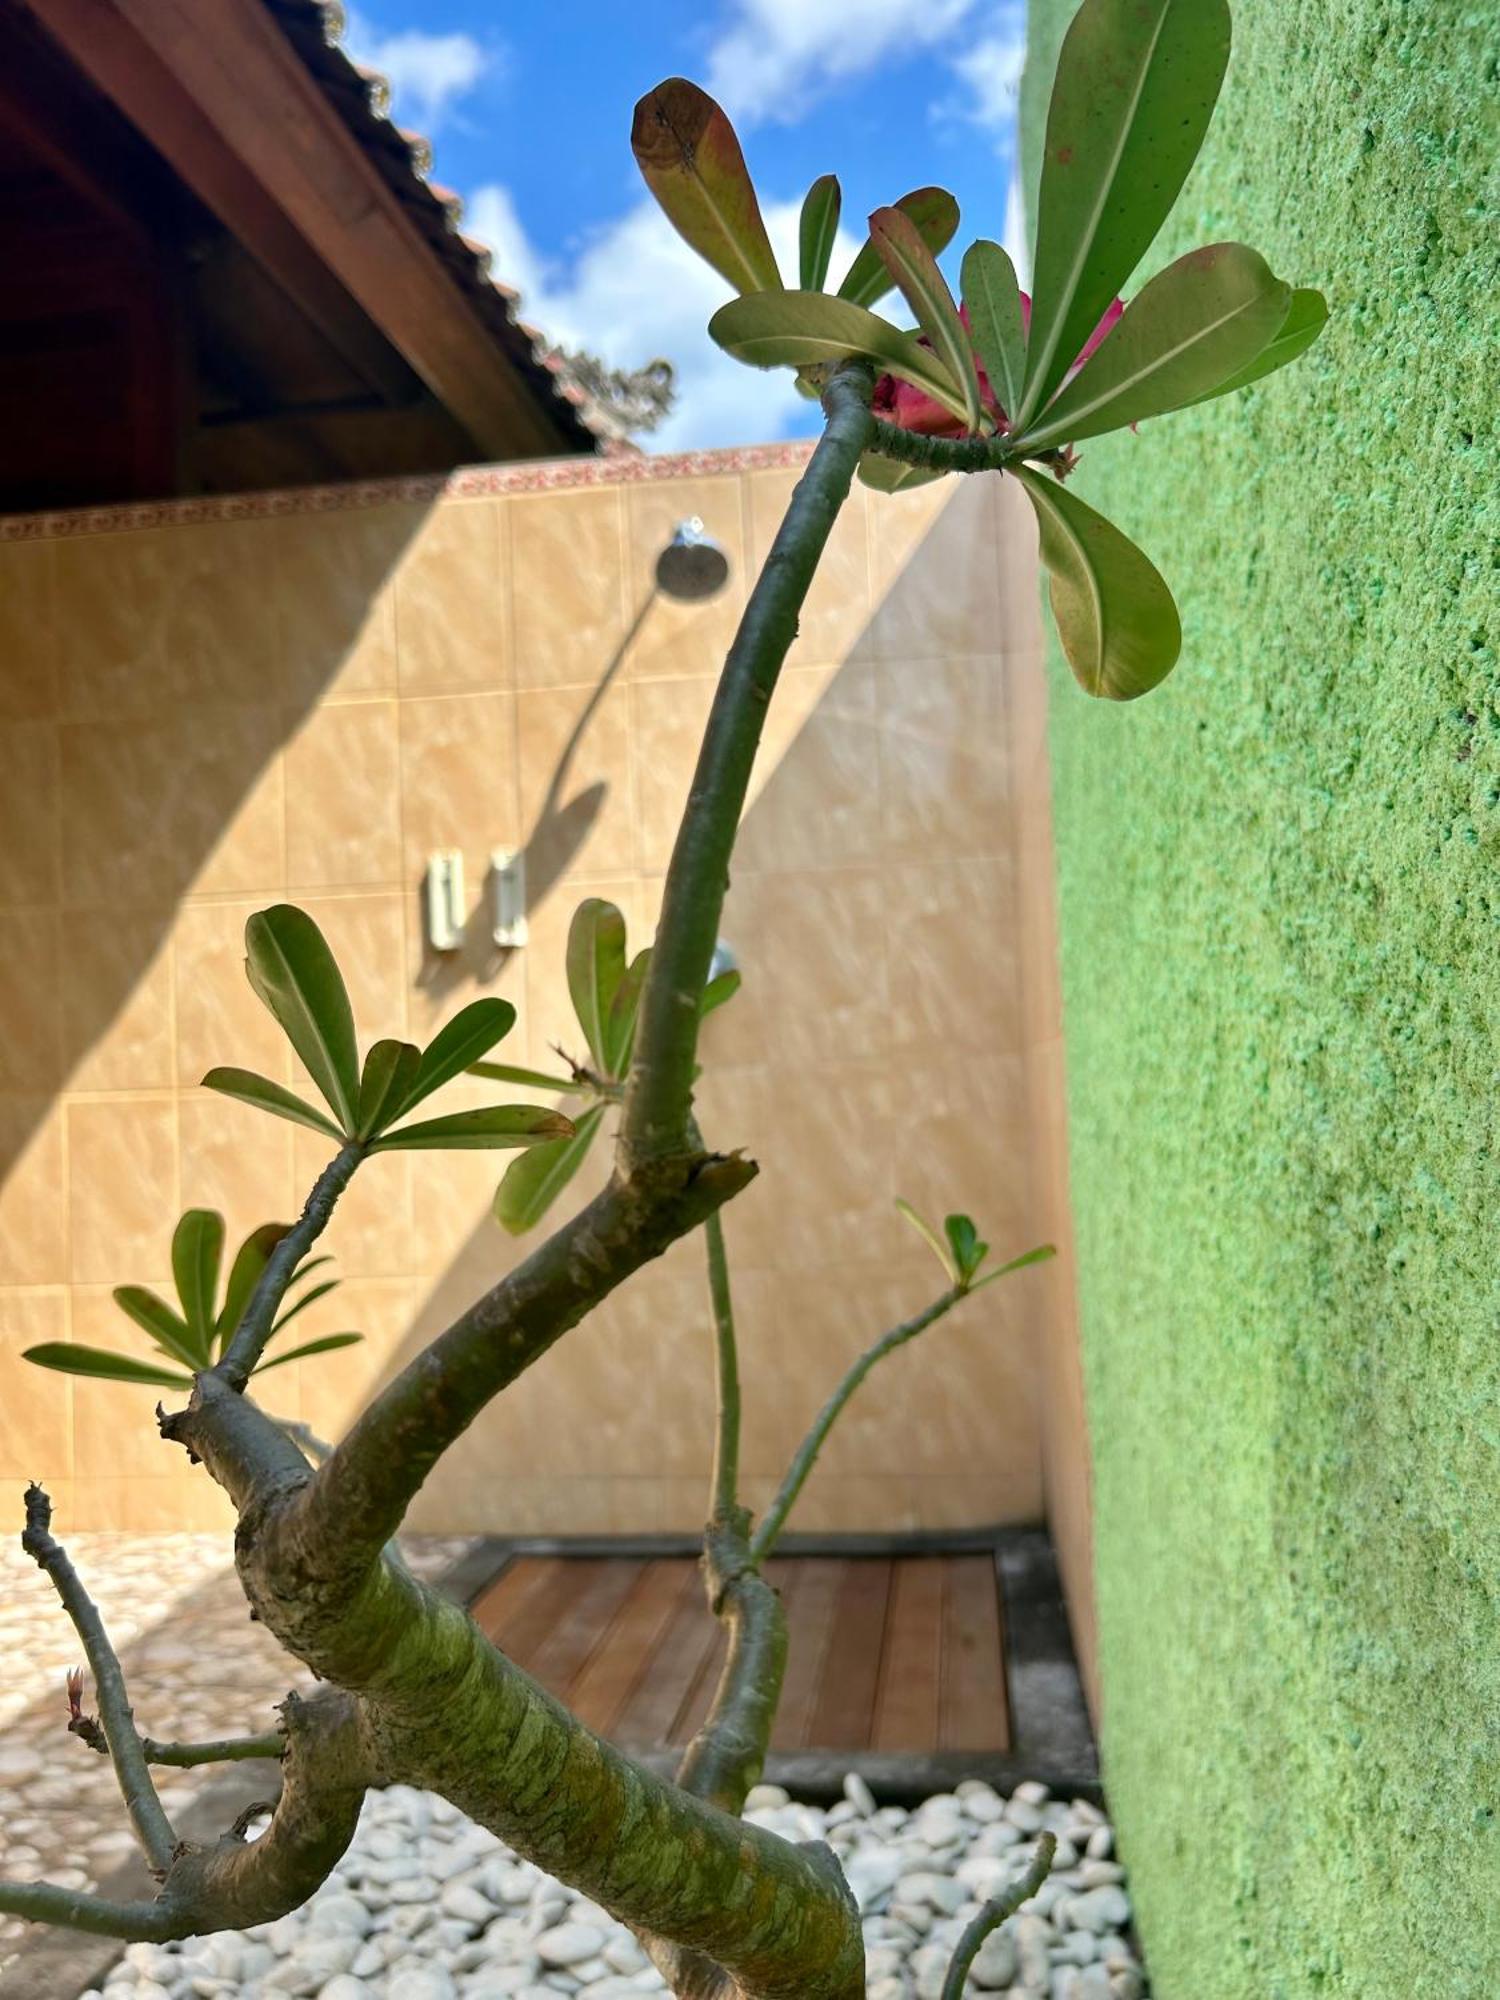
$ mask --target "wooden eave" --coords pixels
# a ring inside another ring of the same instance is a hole
[[[488,282],[486,261],[459,237],[442,197],[426,187],[414,149],[399,172],[392,166],[391,127],[348,85],[359,77],[342,53],[319,42],[316,62],[297,43],[322,16],[315,4],[277,0],[22,0],[37,24],[146,137],[186,184],[268,271],[367,380],[392,368],[386,341],[471,437],[477,453],[491,459],[553,455],[598,449],[572,400],[532,351],[532,336],[516,324],[505,294]]]

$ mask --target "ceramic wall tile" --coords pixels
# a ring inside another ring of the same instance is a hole
[[[631,721],[631,688],[617,681],[606,688],[525,692],[517,696],[517,753],[519,761],[521,824],[527,859],[528,893],[534,908],[565,877],[624,878],[636,873],[635,757]]]
[[[395,504],[319,515],[291,515],[270,524],[278,652],[285,698],[297,712],[324,702],[394,693],[397,687],[395,575],[411,542],[420,534],[428,510],[418,505]]]
[[[268,1221],[289,1221],[299,1212],[309,1189],[295,1179],[292,1125],[248,1105],[205,1091],[189,1091],[178,1096],[177,1111],[182,1206],[216,1209],[225,1216],[231,1250],[254,1228]]]
[[[1003,652],[1008,625],[1002,597],[1003,550],[996,479],[964,479],[935,482],[869,507],[873,614],[854,651],[880,659],[931,661],[970,654]]]
[[[231,523],[196,523],[66,539],[56,543],[57,598],[67,620],[67,642],[60,655],[63,711],[72,720],[94,722],[150,718],[173,706],[204,707],[281,699],[273,581],[271,523],[250,520]]]
[[[22,624],[0,710],[0,946],[28,975],[0,1003],[0,1365],[42,1325],[87,1326],[109,1344],[109,1288],[128,1279],[167,1285],[171,1225],[186,1204],[219,1207],[233,1236],[295,1210],[330,1150],[325,1140],[195,1088],[206,1068],[233,1063],[312,1090],[242,973],[246,916],[290,897],[316,917],[346,972],[362,1047],[385,1034],[423,1040],[479,993],[507,996],[519,1012],[501,1057],[545,1069],[582,1052],[563,970],[568,921],[585,895],[605,895],[626,911],[632,952],[648,942],[711,691],[756,558],[767,547],[796,475],[761,471],[90,535],[0,552],[0,631]],[[1033,1142],[1037,1120],[1060,1126],[1054,970],[1021,967],[1051,934],[1042,900],[1016,886],[1050,877],[1033,530],[997,481],[890,502],[857,493],[839,523],[764,728],[721,931],[743,967],[744,991],[704,1026],[698,1108],[711,1143],[746,1147],[764,1172],[726,1214],[747,1381],[747,1496],[761,1501],[842,1363],[932,1292],[931,1258],[894,1214],[893,1195],[973,1212],[999,1253],[1066,1208],[1065,1152]],[[692,1529],[702,1517],[713,1404],[701,1239],[690,1239],[639,1274],[496,1400],[440,1470],[412,1517],[417,1526],[624,1533]],[[802,1527],[934,1526],[1036,1512],[1039,1490],[1036,1384],[1062,1304],[1039,1280],[996,1290],[892,1363],[807,1490]],[[298,1321],[301,1337],[358,1326],[368,1342],[270,1377],[278,1408],[336,1436],[379,1385],[532,1248],[495,1225],[492,1198],[510,1155],[381,1155],[362,1168],[325,1237],[346,1284]],[[35,1419],[79,1525],[223,1526],[227,1510],[212,1481],[161,1454],[150,1425],[110,1456],[121,1392],[95,1383],[76,1412],[67,1383]],[[648,599],[655,560],[680,518],[700,514],[731,560],[725,592],[695,607]],[[465,851],[469,924],[459,951],[426,945],[420,882],[428,854],[453,844]],[[529,943],[501,953],[491,938],[484,865],[499,845],[527,849]],[[602,1141],[552,1216],[566,1217],[604,1184],[611,1156]],[[448,1110],[512,1093],[467,1077],[444,1092]],[[67,646],[26,647],[60,620]],[[0,1485],[13,1477],[0,1425]]]
[[[1003,659],[990,657],[886,661],[879,668],[881,798],[887,853],[911,858],[1009,853],[1014,841]]]
[[[0,1480],[54,1480],[72,1474],[72,1378],[23,1360],[26,1348],[69,1339],[69,1299],[65,1289],[0,1291],[0,1378],[5,1386],[0,1396]],[[22,1519],[19,1513],[9,1516],[12,1522]]]
[[[286,877],[294,888],[393,886],[402,879],[398,710],[395,701],[372,701],[336,705],[316,711],[291,740],[285,753]]]
[[[596,685],[624,640],[628,624],[646,600],[650,577],[632,577],[633,589],[627,589],[625,570],[625,504],[621,489],[608,487],[515,498],[507,503],[514,584],[515,682],[522,689]]]
[[[401,805],[404,839],[404,880],[419,886],[433,851],[457,848],[464,856],[467,895],[470,905],[483,901],[490,856],[495,849],[515,849],[522,841],[516,747],[516,698],[509,693],[406,699],[400,707]]]
[[[188,891],[248,891],[284,875],[283,814],[278,755],[282,729],[280,712],[245,707],[220,710],[163,709],[154,720],[68,724],[60,730],[62,893],[65,907],[161,908]]]
[[[0,908],[57,905],[61,882],[62,828],[58,729],[51,722],[0,722],[0,767],[6,778],[0,789]]]
[[[36,1094],[55,1090],[62,1080],[64,1040],[59,998],[67,999],[70,990],[62,981],[62,923],[54,910],[21,909],[0,914],[0,961],[6,972],[0,983],[0,1091]]]
[[[62,984],[60,1013],[69,1088],[86,1092],[168,1088],[175,1082],[172,920],[170,912],[143,913],[124,919],[110,909],[70,910],[60,921],[61,950],[68,974]]]
[[[67,1185],[63,1136],[64,1111],[55,1099],[34,1094],[0,1094],[0,1285],[56,1285],[68,1282]]]
[[[839,668],[788,669],[781,677],[765,724],[735,856],[739,869],[796,871],[853,866],[878,860],[887,847],[880,731],[877,719],[877,678],[872,668],[855,663]]]
[[[479,499],[438,506],[427,515],[403,552],[395,577],[396,627],[399,682],[403,694],[503,690],[514,685],[507,529],[503,501]]]
[[[147,1282],[170,1268],[170,1238],[179,1213],[176,1115],[171,1096],[69,1101],[67,1107],[69,1275],[73,1284]]]

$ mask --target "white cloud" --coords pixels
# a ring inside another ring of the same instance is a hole
[[[677,367],[678,397],[672,416],[646,443],[662,451],[771,440],[786,435],[807,406],[794,389],[789,371],[765,372],[748,368],[716,348],[705,332],[708,319],[729,294],[726,285],[673,231],[653,202],[643,201],[594,237],[571,263],[541,255],[526,233],[507,188],[494,183],[478,190],[467,203],[465,229],[493,249],[495,276],[522,292],[521,316],[555,342],[589,348],[617,366],[636,366],[663,355]],[[766,223],[783,270],[796,270],[799,202],[768,205]],[[859,243],[841,228],[832,263],[836,272],[851,259]]]
[[[351,59],[382,74],[390,85],[393,108],[400,121],[430,136],[458,100],[469,93],[492,67],[493,57],[472,35],[463,32],[431,33],[418,29],[403,29],[385,35],[352,9],[346,21],[345,44]]]
[[[706,87],[739,120],[747,124],[767,119],[791,123],[820,95],[915,49],[930,49],[945,40],[969,14],[972,0],[844,0],[836,7],[827,0],[739,0],[729,26],[710,52]]]
[[[958,107],[961,116],[993,133],[1009,135],[1014,125],[1019,85],[1026,55],[1026,34],[1024,10],[1013,5],[1000,10],[1000,19],[983,38],[953,55],[949,63],[965,94]]]

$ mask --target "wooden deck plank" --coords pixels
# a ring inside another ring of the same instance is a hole
[[[834,1620],[808,1731],[810,1747],[854,1750],[868,1744],[893,1567],[887,1558],[850,1559],[840,1584]]]
[[[939,1741],[946,1576],[944,1561],[938,1557],[912,1557],[895,1561],[869,1746],[878,1751],[922,1751],[934,1748]]]
[[[691,1577],[692,1566],[679,1560],[659,1559],[643,1562],[633,1583],[594,1650],[564,1696],[581,1721],[602,1735],[610,1735],[642,1676],[653,1671],[655,1657]]]
[[[828,1642],[846,1562],[836,1558],[798,1558],[785,1561],[783,1591],[788,1623],[788,1657],[780,1704],[770,1746],[778,1751],[806,1747]]]
[[[936,1747],[943,1750],[1004,1750],[1010,1748],[1010,1729],[1003,1663],[998,1588],[993,1560],[984,1555],[965,1555],[945,1558],[946,1578],[941,1716]]]
[[[527,1670],[546,1687],[567,1699],[568,1689],[604,1637],[620,1605],[640,1575],[642,1564],[638,1557],[602,1558],[576,1567],[590,1573],[581,1575],[563,1610],[534,1651]]]
[[[502,1595],[497,1585],[497,1601],[492,1611],[475,1611],[482,1628],[515,1663],[530,1670],[529,1662],[557,1618],[562,1615],[578,1586],[580,1563],[565,1557],[527,1557],[516,1559],[498,1581],[500,1586],[511,1580],[510,1593]]]
[[[772,1744],[772,1755],[891,1758],[973,1754],[1003,1755],[1011,1749],[999,1595],[993,1561],[987,1554],[799,1555],[778,1558],[766,1568],[786,1607],[790,1653]],[[704,1603],[698,1565],[685,1554],[619,1554],[515,1555],[473,1604],[477,1621],[510,1656],[570,1704],[589,1726],[641,1753],[685,1744],[701,1725],[717,1682],[725,1637]]]
[[[626,1746],[659,1748],[670,1741],[672,1728],[705,1658],[718,1639],[718,1627],[706,1609],[697,1564],[689,1558],[681,1558],[682,1586],[673,1615],[659,1641],[654,1658],[647,1663],[615,1720],[614,1739]]]
[[[547,1573],[547,1566],[533,1557],[511,1557],[471,1605],[471,1614],[487,1635],[498,1640],[498,1635],[511,1621],[526,1598]]]

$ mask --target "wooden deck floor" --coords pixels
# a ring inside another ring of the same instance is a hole
[[[986,1553],[873,1556],[792,1556],[767,1564],[767,1575],[783,1593],[789,1625],[789,1663],[771,1751],[909,1754],[1005,1752],[1012,1745],[995,1561]],[[473,1602],[473,1615],[510,1657],[561,1698],[592,1728],[631,1751],[659,1753],[686,1743],[702,1722],[722,1659],[723,1635],[706,1608],[697,1564],[688,1557],[517,1555]]]

